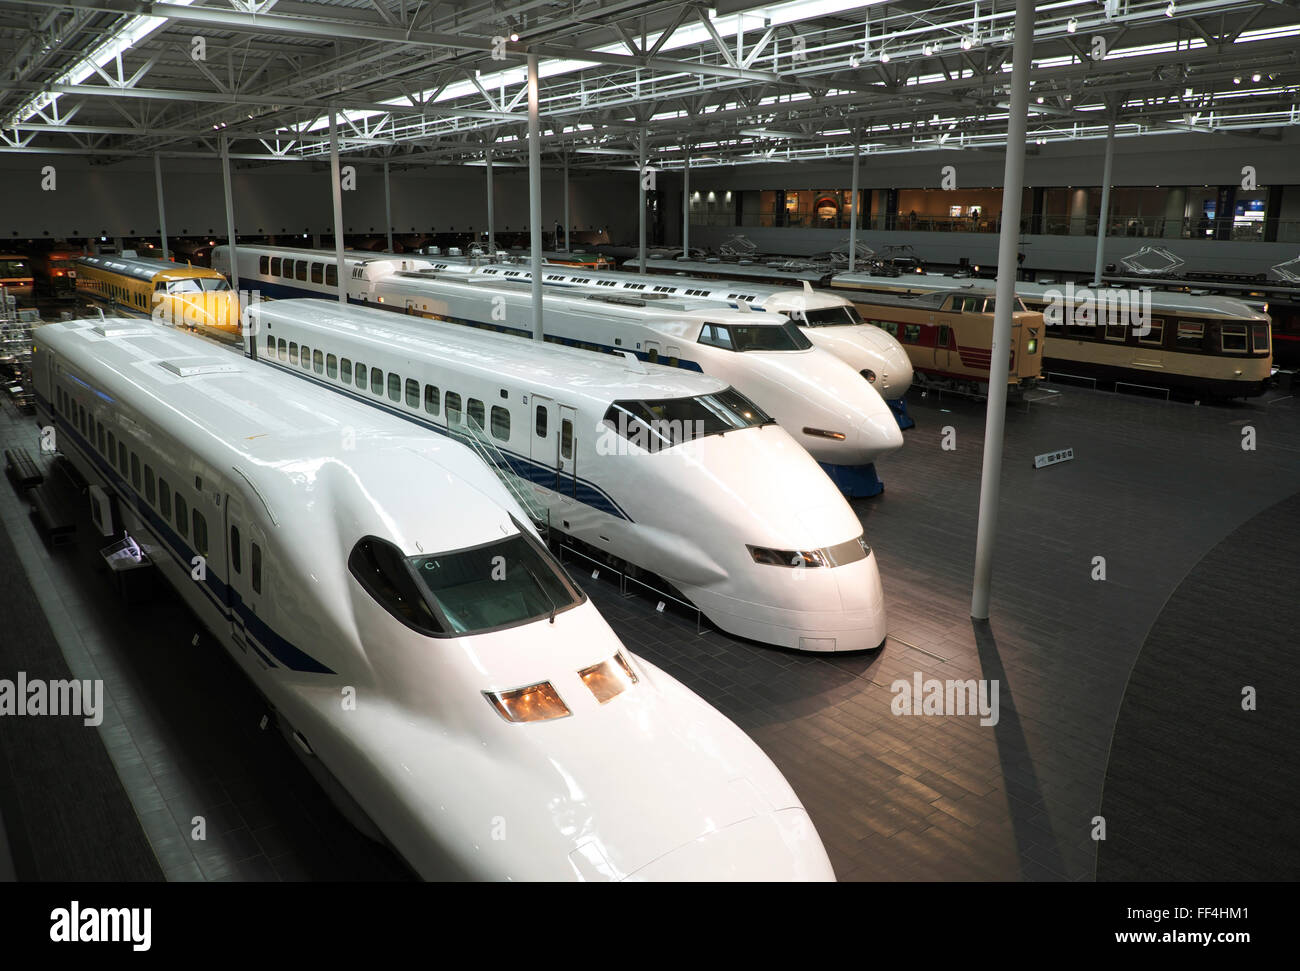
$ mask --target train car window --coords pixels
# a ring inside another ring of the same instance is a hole
[[[1221,343],[1222,351],[1230,353],[1243,353],[1247,351],[1247,325],[1240,324],[1221,323],[1220,327]]]
[[[987,301],[988,307],[985,306],[986,301],[982,298],[974,296],[969,295],[962,297],[960,310],[963,312],[986,313],[993,312],[992,301]]]
[[[376,395],[383,395],[384,373],[381,369],[372,367],[370,370],[370,380],[372,393]]]
[[[83,436],[86,434],[87,426],[86,413],[83,405],[78,404],[78,424]]]
[[[323,284],[323,264],[316,262],[312,262],[311,267],[311,282],[318,284]]]
[[[571,420],[567,419],[562,419],[561,428],[561,456],[566,459],[571,459],[573,455],[573,425]]]
[[[116,441],[114,435],[111,430],[107,432],[107,446],[105,454],[111,464],[116,454]]]
[[[151,467],[147,463],[144,467],[145,496],[147,501],[150,505],[154,505],[156,501],[156,487],[155,476]]]
[[[367,386],[367,366],[361,362],[357,362],[355,366],[355,385],[358,389],[365,390]]]
[[[1204,335],[1204,323],[1196,321],[1179,321],[1176,336],[1176,347],[1180,350],[1198,350],[1202,348]]]
[[[300,281],[307,281],[308,263],[304,260],[299,260],[295,262],[294,271],[294,278]]]
[[[468,399],[467,412],[472,427],[482,430],[485,428],[485,404],[480,400],[472,397]]]
[[[373,537],[365,537],[357,542],[350,554],[348,564],[349,570],[360,585],[379,605],[406,626],[426,635],[442,634],[444,630],[423,596],[414,575],[402,553],[391,544]]]
[[[231,524],[230,531],[230,552],[231,566],[234,573],[238,574],[242,572],[240,535],[237,526]]]
[[[172,496],[169,484],[165,479],[159,478],[158,483],[158,507],[161,514],[164,519],[170,521],[172,510]]]
[[[312,353],[308,346],[304,344],[301,347],[301,367],[307,370],[311,370]]]
[[[278,339],[278,357],[280,361],[288,361],[288,347],[287,342],[283,339]]]
[[[445,398],[445,405],[446,417],[448,425],[455,424],[460,424],[462,411],[461,396],[457,393],[447,392]]]
[[[920,324],[904,324],[901,339],[903,343],[915,344],[919,342],[921,330]]]
[[[325,267],[325,285],[333,287],[337,287],[338,283],[337,274],[337,269],[334,264],[330,264]]]
[[[1140,336],[1138,339],[1140,344],[1159,346],[1163,346],[1164,324],[1163,319],[1155,318],[1150,319],[1150,328],[1148,333]]]
[[[1253,352],[1258,353],[1267,353],[1270,349],[1270,333],[1269,324],[1251,324]]]
[[[548,409],[544,406],[538,406],[536,410],[535,429],[537,437],[542,438],[546,438],[548,433]]]
[[[272,335],[268,334],[266,340],[266,351],[268,355],[273,357],[275,355],[276,347],[276,340]]]
[[[401,376],[393,372],[389,372],[387,380],[387,390],[388,398],[395,402],[399,402],[402,397],[402,381]]]
[[[424,407],[426,412],[435,416],[440,414],[441,398],[439,389],[435,386],[429,385],[425,385],[424,392]]]
[[[183,538],[188,538],[189,522],[189,510],[186,501],[179,491],[175,495],[175,522],[179,535]]]
[[[270,271],[270,257],[267,255],[262,255],[259,259],[259,272],[264,275],[268,275]]]
[[[269,275],[276,276],[281,276],[281,257],[274,257],[270,259],[269,271]]]
[[[340,358],[340,378],[342,382],[346,384],[351,383],[353,370],[352,361],[347,358]]]
[[[130,475],[132,484],[135,490],[139,492],[142,485],[141,464],[138,456],[135,452],[130,455]]]
[[[491,432],[492,436],[502,441],[508,441],[510,437],[510,411],[505,407],[494,405],[491,410]]]
[[[336,355],[332,354],[327,354],[325,368],[327,377],[335,380],[338,376],[338,359]]]
[[[729,350],[734,350],[729,329],[725,326],[706,323],[702,328],[697,342],[705,345],[718,347]]]
[[[260,547],[257,543],[250,543],[250,559],[251,581],[252,588],[254,592],[260,594],[262,589],[262,555]]]
[[[119,441],[118,446],[118,471],[125,477],[128,471],[128,456],[127,448],[124,442]]]
[[[209,551],[207,526],[205,518],[196,508],[192,513],[194,547],[199,554],[206,557]]]
[[[296,366],[299,362],[299,349],[297,343],[291,341],[289,344],[289,363]]]
[[[1123,342],[1127,339],[1129,327],[1127,322],[1119,322],[1119,323],[1108,321],[1104,327],[1104,332],[1105,340],[1110,341]]]
[[[102,424],[98,424],[96,431],[96,438],[97,450],[102,454],[105,449],[105,441],[104,428]]]
[[[938,346],[945,349],[950,348],[951,329],[949,325],[940,325],[938,333]]]
[[[324,353],[319,349],[314,349],[312,361],[314,371],[318,374],[323,374],[325,370],[325,362]]]
[[[412,379],[406,379],[405,384],[405,401],[407,406],[413,408],[418,408],[420,405],[420,393],[421,387],[419,381]]]

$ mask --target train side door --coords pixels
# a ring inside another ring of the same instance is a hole
[[[224,521],[226,554],[225,573],[226,582],[225,603],[230,615],[233,642],[243,650],[247,649],[247,638],[246,629],[250,616],[254,613],[251,581],[252,567],[250,552],[251,528],[242,499],[227,492],[225,499],[225,510]]]
[[[555,468],[558,451],[558,415],[553,399],[538,395],[530,395],[531,414],[530,457],[535,465],[542,466],[545,472],[536,472],[531,479],[545,488],[554,490],[558,488],[558,473]]]

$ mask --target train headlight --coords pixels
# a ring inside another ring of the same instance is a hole
[[[505,691],[483,691],[484,695],[497,712],[507,721],[516,723],[547,720],[569,716],[571,712],[551,683],[547,681]]]
[[[820,567],[825,565],[825,557],[821,550],[804,551],[788,550],[780,550],[746,545],[755,563],[791,568],[808,567]]]
[[[638,680],[630,665],[621,654],[616,654],[612,660],[603,661],[578,671],[579,675],[599,703],[603,704],[620,694]]]
[[[1038,343],[1037,339],[1029,339],[1027,343],[1027,351],[1030,355],[1036,353]]]
[[[859,373],[870,383],[875,383],[876,379],[876,373],[870,369],[864,369]]]

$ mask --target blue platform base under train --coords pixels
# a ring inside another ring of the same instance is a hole
[[[910,415],[908,411],[905,398],[899,398],[897,399],[886,399],[887,404],[894,415],[901,430],[906,430],[915,426],[915,421]]]
[[[854,466],[847,466],[819,463],[835,485],[848,499],[873,497],[884,491],[884,485],[877,475],[873,464]]]

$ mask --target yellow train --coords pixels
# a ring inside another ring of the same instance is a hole
[[[80,295],[117,313],[151,318],[165,324],[201,331],[222,340],[241,342],[241,311],[237,295],[223,276],[215,270],[157,259],[128,256],[86,256],[77,260],[76,290]]]

